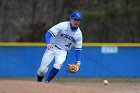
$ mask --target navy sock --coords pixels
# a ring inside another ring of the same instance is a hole
[[[37,75],[37,81],[40,82],[41,82],[44,77],[45,76],[41,76]]]
[[[58,72],[59,70],[53,67],[50,72],[46,80],[46,82],[50,82],[53,78]]]

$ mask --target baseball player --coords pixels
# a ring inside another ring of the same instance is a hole
[[[72,47],[75,47],[75,50],[76,64],[78,64],[80,68],[81,53],[82,47],[82,33],[79,27],[79,25],[82,19],[82,15],[81,12],[75,11],[74,13],[73,11],[70,17],[70,21],[61,22],[49,29],[45,35],[46,42],[47,48],[44,54],[42,59],[41,64],[37,72],[37,81],[40,82],[41,82],[44,77],[45,74],[48,70],[50,64],[55,57],[55,64],[54,62],[53,67],[49,73],[47,78],[46,79],[46,83],[51,81],[53,78],[58,72],[62,66],[62,65],[66,58],[68,50],[69,52]]]

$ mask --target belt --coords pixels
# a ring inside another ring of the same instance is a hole
[[[53,45],[60,50],[63,50],[57,46],[57,45]]]

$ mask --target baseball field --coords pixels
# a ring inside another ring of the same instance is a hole
[[[1,78],[0,81],[0,93],[140,93],[140,78],[108,78],[106,79],[110,82],[106,85],[105,85],[102,83],[104,79],[102,78],[77,78],[74,77],[70,78],[56,78],[50,83],[46,83],[42,82],[40,83],[36,82],[35,78]]]
[[[43,83],[45,82],[40,83],[36,82],[36,76],[37,68],[39,67],[40,61],[44,52],[45,48],[46,47],[29,47],[25,46],[27,47],[1,47],[0,50],[1,61],[0,62],[1,63],[0,68],[1,73],[0,74],[0,93],[140,93],[140,72],[139,74],[140,68],[139,54],[140,50],[139,47],[119,47],[116,53],[116,47],[109,47],[109,51],[102,51],[102,47],[84,47],[84,54],[82,58],[82,64],[79,72],[75,74],[70,74],[65,71],[68,69],[67,63],[71,62],[75,62],[72,60],[74,60],[73,56],[75,52],[74,51],[73,49],[71,53],[70,53],[66,63],[64,63],[63,67],[56,77],[55,77],[51,83]],[[109,83],[106,85],[103,84],[103,80],[108,80]],[[110,52],[110,48],[111,50],[112,48],[113,54],[107,53],[105,52]],[[14,78],[16,77],[25,77],[23,78]],[[26,77],[34,77],[32,78],[24,78]],[[88,78],[88,77],[92,77],[93,78]],[[117,78],[117,77],[121,77],[122,78]],[[62,78],[59,77],[64,77]],[[85,77],[83,78],[80,77]],[[100,77],[98,78],[95,77]],[[107,77],[105,78],[102,77]]]

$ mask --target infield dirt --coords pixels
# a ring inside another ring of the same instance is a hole
[[[43,82],[39,83],[35,81],[23,80],[0,80],[0,93],[140,93],[140,83],[130,83],[119,83],[115,82],[110,83],[107,85],[101,84],[103,83],[95,82],[87,82],[82,83],[76,82],[59,82],[55,81],[50,83],[45,83]]]

